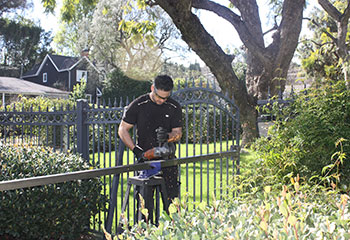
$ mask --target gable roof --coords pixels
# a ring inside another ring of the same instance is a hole
[[[60,97],[68,97],[69,93],[70,92],[63,91],[58,89],[45,86],[28,81],[16,78],[10,77],[0,77],[0,93],[11,94],[33,95],[55,96]]]
[[[79,61],[79,58],[75,57],[64,56],[58,55],[52,55],[50,54],[49,56],[51,60],[55,66],[59,71],[63,70],[68,69],[72,66],[78,61]]]
[[[85,60],[100,74],[100,70],[92,63],[88,57],[84,56],[79,58],[77,57],[63,56],[61,55],[47,54],[41,64],[36,65],[29,71],[25,73],[24,73],[22,77],[31,77],[38,76],[41,70],[47,61],[51,61],[51,62],[57,71],[58,72],[70,71],[71,70],[82,61]]]

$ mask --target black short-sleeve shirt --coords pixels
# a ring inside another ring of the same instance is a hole
[[[148,93],[139,97],[129,104],[126,108],[124,112],[123,121],[136,126],[137,128],[137,144],[145,150],[158,146],[156,139],[156,134],[155,130],[160,127],[167,129],[170,133],[173,128],[182,127],[182,112],[180,104],[176,101],[169,97],[163,104],[159,105],[153,102],[150,97]]]

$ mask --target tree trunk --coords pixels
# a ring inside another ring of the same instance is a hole
[[[280,25],[277,29],[274,37],[274,41],[267,47],[264,46],[264,37],[262,31],[256,0],[230,0],[241,13],[241,17],[228,8],[208,0],[155,0],[153,1],[167,12],[182,35],[183,40],[189,45],[206,64],[214,75],[219,83],[220,87],[228,91],[230,96],[234,98],[240,110],[243,133],[243,145],[247,145],[259,136],[257,125],[257,99],[267,97],[267,90],[269,86],[273,94],[278,92],[281,79],[285,78],[293,55],[297,45],[301,28],[302,14],[305,0],[285,0],[283,5],[282,18]],[[215,41],[213,37],[205,30],[197,16],[192,13],[191,8],[204,9],[215,13],[229,22],[234,26],[247,50],[248,56],[248,70],[246,83],[239,80],[233,70],[231,64],[234,56],[227,55]]]

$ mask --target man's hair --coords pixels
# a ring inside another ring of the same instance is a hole
[[[173,81],[171,77],[167,75],[159,75],[155,78],[154,83],[155,88],[161,90],[166,91],[170,91],[172,90],[174,86]]]

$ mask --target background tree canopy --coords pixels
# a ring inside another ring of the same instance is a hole
[[[3,51],[1,62],[1,68],[3,72],[5,67],[10,67],[20,69],[24,72],[29,70],[33,65],[38,63],[44,58],[46,54],[52,52],[50,45],[52,41],[51,34],[50,32],[45,32],[41,27],[36,25],[30,20],[18,16],[17,18],[12,20],[4,18],[0,19],[0,47]],[[15,76],[19,78],[19,75]]]

